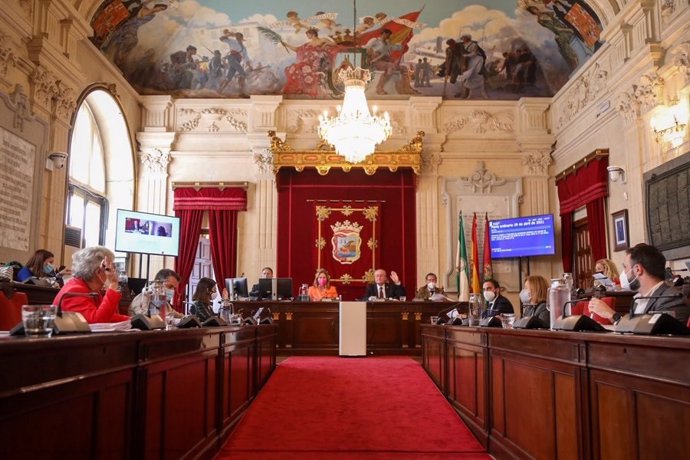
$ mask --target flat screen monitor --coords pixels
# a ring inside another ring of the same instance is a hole
[[[241,277],[239,278],[226,278],[225,280],[226,288],[231,299],[235,298],[235,293],[238,298],[245,298],[249,297],[248,288],[247,277]]]
[[[137,278],[129,277],[127,281],[128,287],[132,293],[136,295],[140,294],[147,283],[147,279],[143,278]]]
[[[115,244],[115,250],[119,252],[151,254],[170,256],[177,256],[179,249],[180,221],[178,217],[145,213],[118,209],[116,221]]]
[[[554,227],[554,219],[552,214],[547,214],[495,220],[489,222],[491,253],[492,259],[538,256],[555,254]]]
[[[261,278],[259,281],[259,299],[272,299],[273,287],[273,283],[276,282],[276,292],[278,300],[287,300],[292,298],[292,278]]]

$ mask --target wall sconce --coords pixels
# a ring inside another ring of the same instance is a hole
[[[687,125],[686,123],[680,123],[677,117],[674,114],[673,119],[673,125],[663,129],[654,128],[655,137],[657,143],[661,144],[662,142],[671,144],[673,148],[680,146],[683,142]]]
[[[620,180],[622,184],[625,184],[626,182],[625,170],[621,167],[617,166],[608,166],[607,169],[610,181],[613,182],[617,182]]]
[[[54,168],[61,169],[65,167],[68,155],[66,152],[53,152],[48,155],[48,160],[46,163],[46,169],[51,170],[51,172]]]

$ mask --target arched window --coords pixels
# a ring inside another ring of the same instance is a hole
[[[81,231],[81,247],[104,245],[114,248],[114,232],[110,231],[109,221],[113,221],[116,208],[133,209],[134,170],[130,138],[125,120],[119,105],[108,91],[94,90],[85,97],[76,114],[70,145],[69,179],[66,224]]]

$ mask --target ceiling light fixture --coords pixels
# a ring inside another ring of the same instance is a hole
[[[377,115],[375,106],[372,114],[369,109],[365,93],[366,84],[371,80],[371,74],[369,70],[350,64],[340,70],[337,75],[337,80],[346,86],[342,107],[338,106],[338,114],[334,117],[330,117],[327,110],[320,116],[318,132],[320,137],[334,147],[337,153],[342,156],[350,163],[360,163],[375,151],[376,146],[386,140],[392,132],[389,115],[386,111],[381,117]],[[357,54],[356,9],[356,0],[354,0],[354,49]]]

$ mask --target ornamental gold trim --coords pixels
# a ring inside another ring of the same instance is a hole
[[[411,168],[417,176],[421,173],[422,163],[422,155],[424,131],[418,131],[416,136],[408,143],[396,151],[385,151],[375,152],[366,157],[364,161],[354,164],[346,161],[344,157],[336,153],[334,148],[324,141],[320,142],[315,149],[298,151],[279,138],[274,130],[269,130],[268,135],[271,141],[269,149],[273,157],[273,171],[275,175],[282,168],[293,168],[300,173],[306,168],[315,168],[320,175],[326,175],[333,168],[339,168],[346,172],[356,168],[363,169],[367,175],[372,175],[380,168],[386,168],[393,173],[400,168]]]

